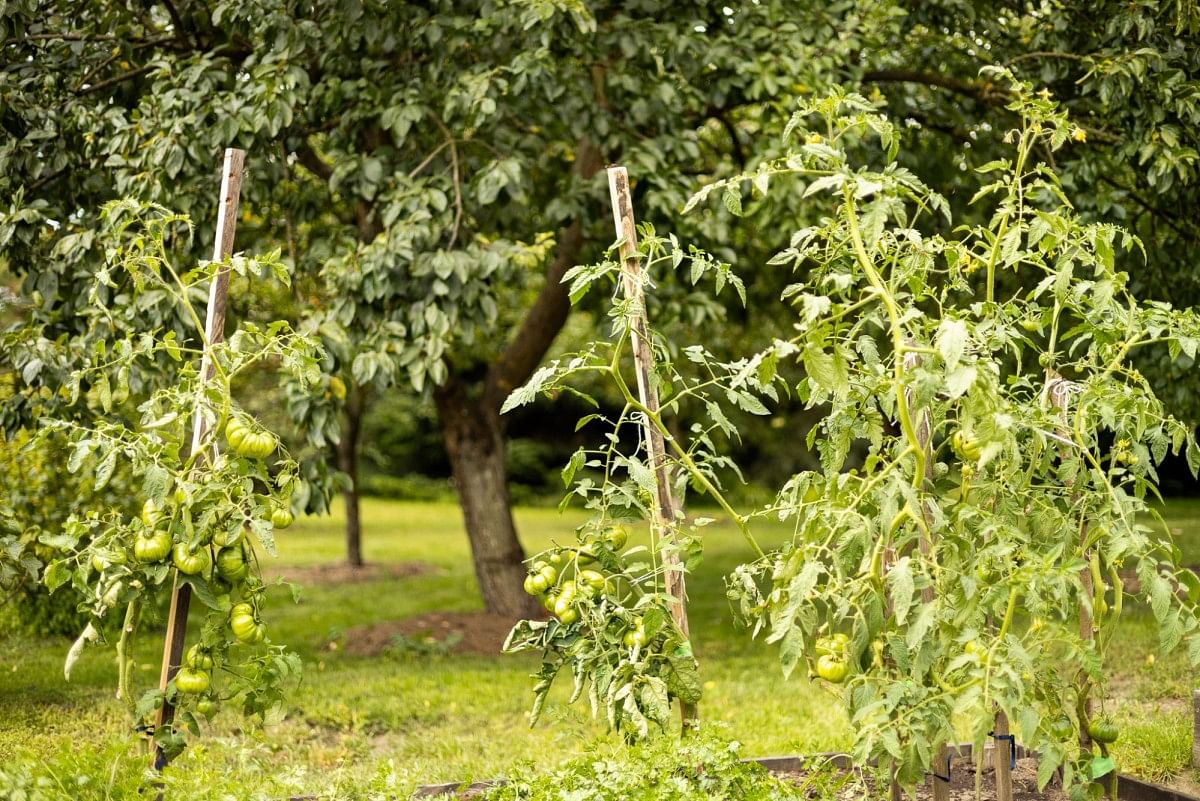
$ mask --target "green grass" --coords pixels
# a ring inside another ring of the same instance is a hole
[[[559,687],[539,726],[530,731],[526,718],[533,658],[450,656],[404,659],[356,657],[330,645],[353,626],[402,618],[434,610],[472,610],[480,607],[458,509],[448,504],[365,501],[365,559],[383,564],[419,560],[436,568],[423,575],[350,584],[306,587],[297,606],[280,589],[267,609],[272,638],[295,647],[305,661],[305,678],[283,721],[264,730],[226,714],[168,770],[168,781],[182,797],[221,797],[232,786],[256,787],[268,798],[303,792],[355,796],[372,787],[401,793],[414,784],[493,776],[523,762],[550,765],[577,754],[603,735],[584,705],[564,706],[566,688]],[[91,777],[82,785],[63,786],[66,797],[117,797],[144,758],[138,746],[129,742],[124,710],[114,698],[115,676],[111,649],[90,648],[66,683],[60,671],[69,641],[10,637],[0,640],[0,772],[7,765],[54,765],[60,779],[64,773]],[[730,626],[720,578],[746,555],[743,543],[731,526],[713,526],[706,542],[706,563],[691,580],[691,621],[706,684],[703,712],[754,755],[840,749],[849,745],[849,731],[837,697],[800,677],[783,680],[774,651]],[[1112,707],[1127,731],[1116,753],[1124,768],[1158,780],[1185,772],[1190,752],[1190,674],[1181,654],[1148,662],[1158,646],[1151,619],[1134,611],[1117,636],[1113,669],[1122,699]],[[280,539],[280,566],[312,566],[342,559],[341,516],[300,521]],[[527,550],[540,549],[553,537],[566,538],[579,519],[547,508],[518,509],[517,521]],[[1200,502],[1172,502],[1165,515],[1190,563],[1200,563]],[[162,636],[151,632],[138,643],[138,676],[143,689],[156,681]]]

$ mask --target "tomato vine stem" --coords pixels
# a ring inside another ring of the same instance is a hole
[[[847,225],[856,259],[883,303],[888,316],[893,348],[894,371],[893,386],[896,397],[897,414],[902,431],[909,444],[916,462],[912,482],[913,489],[919,491],[925,479],[926,453],[912,419],[905,391],[903,354],[907,352],[922,352],[919,348],[906,345],[906,338],[895,297],[867,254],[858,221],[851,184],[847,182],[843,186]],[[913,515],[906,505],[905,510],[925,535],[929,533],[922,515]]]
[[[142,602],[140,598],[136,598],[127,604],[126,613],[122,625],[121,634],[116,647],[116,656],[118,668],[118,695],[126,704],[132,714],[137,707],[130,687],[133,664],[132,647],[140,617]]]

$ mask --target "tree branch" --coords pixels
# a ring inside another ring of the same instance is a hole
[[[747,160],[738,135],[737,129],[724,113],[717,112],[713,117],[722,124],[731,140],[732,146],[733,154],[741,169],[745,170]]]
[[[939,73],[903,68],[869,70],[863,77],[863,83],[912,83],[945,89],[954,93],[974,99],[984,103],[994,105],[1008,100],[1008,92],[987,83],[978,84]]]
[[[565,323],[570,311],[568,288],[561,282],[565,273],[576,264],[585,242],[582,223],[577,218],[560,233],[555,257],[548,266],[544,284],[516,332],[504,350],[488,370],[482,401],[484,407],[498,410],[512,390],[526,381],[540,363]],[[585,139],[578,148],[574,171],[582,180],[593,177],[603,166],[603,158],[599,148]]]
[[[176,36],[181,39],[185,39],[189,31],[184,25],[180,15],[172,0],[161,0],[166,9],[175,29]],[[201,50],[202,46],[198,34],[193,31],[191,32],[193,43],[197,50]]]
[[[81,96],[100,91],[123,82],[134,79],[150,72],[154,67],[150,65],[143,66],[121,74],[117,75],[93,85],[77,90],[76,95]]]
[[[320,157],[307,143],[294,150],[298,161],[303,166],[311,173],[322,180],[327,181],[332,177],[332,168],[320,158]]]
[[[1067,52],[1053,51],[1033,51],[1018,55],[1006,62],[1006,66],[1011,66],[1025,60],[1038,59],[1057,59],[1079,61],[1085,61],[1092,57],[1088,55]]]
[[[440,119],[436,115],[431,118],[442,132],[449,144],[452,164],[452,178],[454,193],[455,216],[453,221],[452,230],[447,249],[453,249],[458,237],[460,227],[464,214],[460,166],[457,144],[455,137]]]
[[[32,183],[28,186],[27,191],[31,193],[35,192],[51,182],[57,179],[68,172],[68,168],[64,167],[60,169],[43,176]]]

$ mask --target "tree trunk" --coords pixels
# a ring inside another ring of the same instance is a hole
[[[506,477],[504,427],[500,412],[503,401],[513,389],[526,381],[541,361],[570,314],[568,288],[561,282],[565,272],[577,263],[585,244],[583,224],[577,219],[560,232],[555,258],[548,264],[544,283],[509,342],[487,370],[481,385],[476,381],[470,393],[465,378],[453,374],[433,392],[471,549],[477,581],[487,611],[515,619],[543,614],[539,603],[523,591],[525,554],[516,535]],[[580,143],[573,170],[580,179],[590,179],[604,164],[599,148],[586,139]]]
[[[341,438],[338,444],[338,468],[349,478],[349,486],[343,491],[346,519],[346,528],[347,562],[350,566],[359,567],[363,565],[361,546],[361,521],[358,484],[358,462],[361,425],[364,408],[364,390],[355,386],[348,394],[345,409],[345,420]]]
[[[476,579],[487,611],[514,619],[539,615],[540,607],[536,600],[523,591],[522,586],[526,573],[523,563],[525,555],[515,530],[506,478],[504,430],[498,412],[469,397],[461,381],[453,376],[434,392],[446,446],[471,548]]]

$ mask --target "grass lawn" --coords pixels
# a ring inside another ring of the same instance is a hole
[[[266,610],[272,638],[295,648],[305,660],[305,678],[283,721],[262,730],[226,714],[167,771],[172,797],[211,798],[313,794],[335,797],[404,794],[414,784],[493,776],[522,761],[551,764],[604,742],[585,705],[563,706],[567,688],[561,687],[536,730],[526,726],[533,657],[421,656],[404,658],[351,656],[340,645],[343,631],[357,625],[403,618],[434,610],[467,611],[480,608],[459,512],[451,503],[364,502],[366,560],[377,563],[426,562],[436,569],[418,576],[306,587],[297,606],[280,589]],[[43,780],[47,797],[123,798],[141,781],[142,751],[128,739],[125,711],[113,696],[115,673],[111,649],[89,649],[67,683],[60,671],[69,641],[0,638],[0,798],[5,782]],[[731,526],[710,528],[705,564],[691,580],[691,622],[705,681],[704,717],[721,722],[750,755],[843,749],[850,735],[837,698],[800,676],[783,681],[774,651],[731,627],[720,580],[745,554],[744,544]],[[1153,624],[1145,612],[1129,612],[1111,650],[1120,700],[1112,706],[1124,731],[1115,755],[1124,769],[1152,778],[1194,779],[1187,766],[1191,750],[1190,692],[1194,682],[1181,653],[1150,661],[1158,646]],[[280,538],[279,566],[309,566],[339,561],[343,552],[340,517],[302,520]],[[568,535],[578,519],[551,509],[527,508],[516,513],[523,541],[530,551]],[[1165,514],[1190,564],[1200,564],[1200,502],[1178,501]],[[162,637],[153,633],[142,638],[137,652],[141,688],[156,682]],[[767,542],[783,532],[763,532]]]

